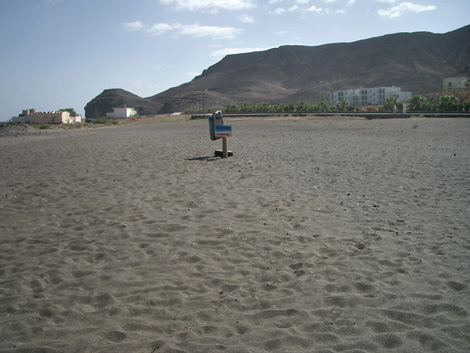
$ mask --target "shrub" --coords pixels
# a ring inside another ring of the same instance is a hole
[[[93,122],[96,124],[109,125],[117,125],[118,123],[119,122],[115,119],[110,119],[106,117],[98,117],[100,118],[96,118]]]

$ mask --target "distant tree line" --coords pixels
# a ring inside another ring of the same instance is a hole
[[[383,106],[369,106],[363,107],[351,105],[345,100],[340,101],[337,105],[332,105],[325,101],[317,103],[309,103],[302,101],[297,104],[284,104],[280,103],[274,104],[266,102],[260,103],[227,104],[227,106],[214,109],[221,110],[226,114],[235,113],[315,113],[319,112],[323,113],[328,112],[356,112],[360,111],[375,112],[392,112],[396,110],[401,112],[403,108],[403,103],[398,101],[397,97],[389,97]],[[407,103],[407,111],[416,112],[470,112],[470,102],[460,102],[457,97],[450,95],[446,95],[438,97],[427,97],[419,95],[414,95]],[[202,110],[194,109],[192,110],[187,110],[186,113],[201,113]]]
[[[224,112],[229,113],[285,113],[296,112],[300,113],[305,112],[326,112],[331,111],[333,107],[329,105],[329,103],[325,101],[318,103],[309,103],[302,101],[297,104],[284,104],[280,103],[276,104],[266,103],[268,102],[258,103],[245,103],[237,105],[238,104],[228,104],[225,108]]]
[[[408,107],[410,111],[423,112],[431,111],[434,112],[470,112],[470,102],[466,101],[459,101],[458,97],[451,95],[445,95],[438,97],[431,97],[427,98],[423,96],[419,95],[415,95],[410,99],[408,103]]]

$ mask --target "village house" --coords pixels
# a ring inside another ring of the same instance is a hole
[[[36,109],[24,109],[20,115],[11,119],[12,123],[20,123],[43,124],[62,124],[81,123],[81,115],[71,116],[68,111],[42,112],[37,112]]]
[[[125,106],[123,107],[117,107],[113,108],[113,112],[106,113],[106,117],[109,118],[128,118],[134,115],[137,115],[137,111],[133,108],[129,108]]]
[[[460,100],[465,101],[470,100],[470,77],[450,77],[443,79],[442,85],[442,95],[452,95],[456,97]]]

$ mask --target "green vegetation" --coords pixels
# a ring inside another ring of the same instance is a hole
[[[388,97],[383,106],[366,106],[358,107],[351,105],[345,100],[340,101],[336,106],[331,105],[326,101],[322,101],[318,103],[309,103],[302,101],[297,104],[290,104],[276,103],[272,104],[267,102],[255,103],[229,104],[224,107],[211,108],[211,111],[221,110],[225,113],[240,114],[249,113],[268,114],[272,113],[283,114],[321,113],[358,112],[364,111],[371,112],[401,112],[403,108],[403,103],[398,101],[397,97]],[[407,111],[412,112],[470,112],[470,102],[459,102],[458,97],[445,95],[440,97],[431,97],[427,98],[420,95],[415,95],[407,103]],[[184,112],[190,114],[202,113],[202,109],[189,109]]]
[[[267,102],[256,103],[229,104],[225,107],[220,107],[215,109],[211,109],[211,111],[221,110],[225,113],[258,113],[262,114],[277,113],[308,113],[323,112],[338,111],[340,108],[331,105],[325,101],[318,103],[309,103],[302,101],[297,104],[290,104],[276,103],[272,104]],[[185,111],[186,114],[201,113],[203,111],[196,109],[192,109]],[[343,105],[344,111],[353,111],[357,108],[353,107],[355,106]]]
[[[39,125],[37,125],[35,126],[39,129],[47,129],[51,128],[51,125],[49,124],[43,124]]]
[[[410,99],[408,107],[410,111],[421,112],[470,112],[470,102],[459,102],[458,98],[454,96],[450,95],[446,95],[438,97],[431,97],[427,98],[423,96],[419,95],[415,95]]]
[[[110,125],[118,125],[119,123],[116,119],[112,119],[105,117],[99,117],[93,120],[93,124]]]
[[[59,127],[66,129],[80,129],[86,125],[83,121],[82,123],[72,123],[74,124],[67,123],[61,124],[61,126]]]
[[[62,109],[59,109],[60,112],[65,111],[69,112],[70,114],[70,116],[76,116],[78,115],[73,108],[66,108]]]
[[[338,102],[337,107],[339,111],[346,111],[349,106],[349,102],[345,100],[340,100],[342,101]]]

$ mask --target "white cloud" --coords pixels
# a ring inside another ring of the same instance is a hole
[[[411,3],[409,2],[404,2],[400,4],[391,8],[385,10],[383,9],[378,10],[379,15],[385,17],[396,18],[401,16],[407,13],[418,13],[426,11],[432,11],[436,9],[436,6],[432,5],[425,6],[425,5]]]
[[[269,49],[269,48],[258,47],[254,47],[252,48],[226,48],[217,50],[212,52],[211,56],[219,57],[223,57],[227,55],[234,54],[245,53],[259,51],[263,51]]]
[[[279,15],[285,12],[286,10],[283,8],[277,8],[270,13],[273,13],[277,15]]]
[[[150,34],[155,36],[160,35],[172,30],[176,29],[181,28],[181,24],[175,24],[171,25],[166,23],[159,23],[151,26],[145,29],[146,32]]]
[[[249,0],[160,0],[160,2],[166,5],[176,5],[176,9],[181,10],[197,10],[208,9],[212,11],[220,9],[225,10],[243,10],[253,8],[257,6]]]
[[[299,9],[299,6],[295,5],[291,7],[287,10],[290,12],[291,12],[295,11]]]
[[[248,15],[241,15],[237,17],[237,20],[241,22],[248,23],[253,23],[255,22],[254,18]]]
[[[277,3],[282,2],[282,0],[269,0],[270,5],[271,4],[273,4]]]
[[[303,4],[308,4],[309,2],[309,0],[296,0],[296,3]]]
[[[171,31],[177,31],[175,34],[185,36],[190,36],[194,38],[209,37],[213,39],[231,39],[242,32],[242,29],[232,27],[202,26],[197,23],[190,25],[183,25],[178,23],[172,24],[162,23],[158,23],[150,26],[142,24],[139,20],[135,22],[123,23],[124,29],[131,31],[142,31],[150,35],[155,36],[162,35]]]
[[[307,9],[308,12],[319,13],[321,13],[323,10],[323,8],[319,8],[314,5]]]
[[[190,25],[183,25],[178,23],[172,24],[162,23],[158,23],[150,26],[142,24],[139,20],[135,22],[123,23],[124,29],[131,31],[142,31],[150,35],[155,36],[162,35],[171,31],[177,31],[175,34],[185,36],[190,36],[194,38],[209,37],[213,39],[231,39],[242,32],[242,29],[232,27],[202,26],[197,23]]]
[[[143,29],[144,27],[144,25],[139,21],[134,21],[136,22],[123,23],[124,28],[129,31],[138,31]]]
[[[207,36],[213,39],[231,39],[242,32],[243,30],[232,27],[223,27],[202,25],[202,26],[197,23],[183,26],[182,27],[178,34],[191,36],[195,38],[205,37]]]
[[[322,0],[326,3],[333,3],[337,1],[338,0]]]
[[[354,5],[356,1],[357,0],[349,0],[347,4],[348,5]]]

